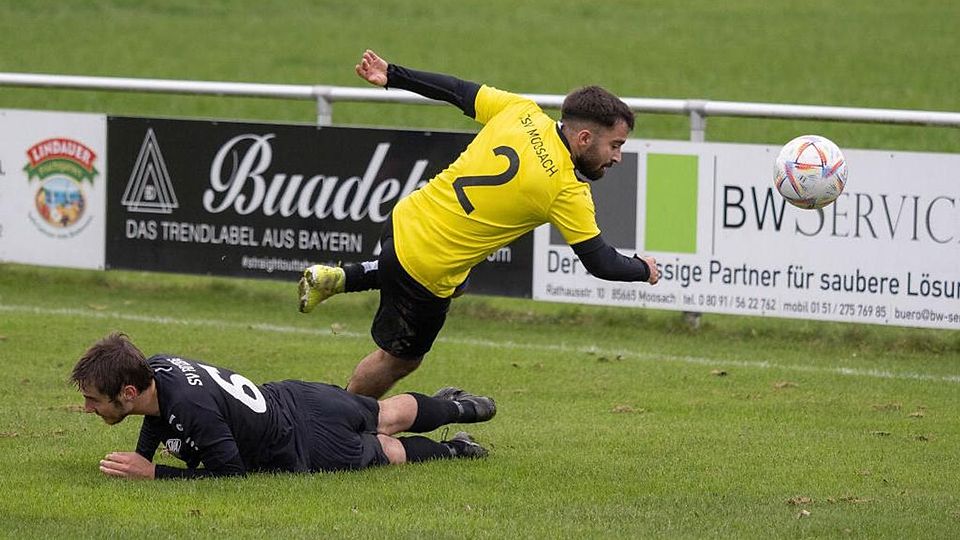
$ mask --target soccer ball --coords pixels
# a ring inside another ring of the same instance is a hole
[[[799,208],[806,209],[818,209],[830,204],[837,199],[844,189],[847,179],[848,171],[845,159],[838,146],[828,139],[817,135],[803,135],[790,141],[783,146],[776,160],[774,175],[774,184],[779,193],[790,203]]]

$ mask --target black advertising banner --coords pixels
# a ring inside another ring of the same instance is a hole
[[[356,262],[374,259],[379,251],[379,235],[393,205],[453,161],[471,140],[471,134],[377,129],[109,117],[107,138],[108,196],[106,266],[113,268],[295,280],[305,267],[317,263]],[[528,234],[478,265],[471,276],[470,292],[531,297],[533,237]]]

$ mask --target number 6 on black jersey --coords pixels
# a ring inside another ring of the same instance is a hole
[[[475,209],[465,192],[465,188],[477,186],[495,186],[504,184],[512,180],[519,170],[520,161],[517,152],[512,148],[508,146],[499,146],[493,150],[494,155],[505,156],[508,158],[508,167],[504,172],[494,175],[465,176],[459,177],[452,183],[458,200],[460,204],[468,216]]]

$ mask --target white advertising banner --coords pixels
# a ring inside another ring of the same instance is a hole
[[[103,269],[104,265],[105,223],[106,120],[105,115],[21,110],[0,110],[0,262],[13,262],[51,266]]]
[[[605,239],[627,256],[637,252],[655,256],[663,271],[660,284],[606,282],[589,275],[557,232],[547,225],[535,231],[533,295],[535,299],[577,303],[629,306],[699,312],[770,316],[952,329],[960,327],[960,155],[843,149],[850,173],[845,191],[836,202],[821,210],[801,210],[786,203],[771,184],[778,146],[630,140],[624,148],[624,161],[593,186],[598,218]]]

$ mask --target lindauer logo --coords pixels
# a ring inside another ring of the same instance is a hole
[[[92,149],[78,141],[63,137],[57,137],[44,140],[35,144],[27,150],[28,164],[22,169],[26,172],[28,182],[36,178],[40,184],[34,198],[36,212],[46,225],[42,225],[31,212],[30,216],[40,230],[51,236],[60,236],[67,233],[50,232],[44,229],[61,230],[74,228],[83,217],[88,202],[87,193],[84,182],[89,181],[91,186],[99,173],[94,166],[97,155]],[[88,218],[79,228],[84,228],[89,222]]]

